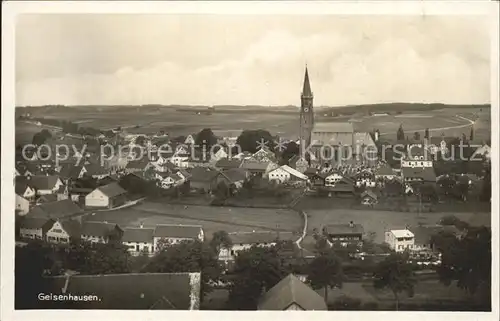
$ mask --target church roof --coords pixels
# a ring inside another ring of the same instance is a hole
[[[312,93],[310,85],[310,83],[309,79],[307,66],[306,65],[304,81],[303,87],[302,94],[304,97],[312,97]]]

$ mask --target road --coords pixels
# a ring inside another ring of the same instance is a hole
[[[452,129],[456,129],[468,127],[474,124],[474,121],[465,117],[457,115],[454,116],[460,119],[465,120],[469,123],[453,126],[444,127],[436,128],[429,128],[430,133],[431,132],[448,130]],[[383,132],[379,134],[382,135],[394,134],[394,132]],[[425,128],[421,129],[413,130],[416,132],[423,132],[427,129]]]

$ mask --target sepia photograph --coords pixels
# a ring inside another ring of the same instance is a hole
[[[2,208],[2,229],[12,229],[14,310],[202,310],[245,311],[450,311],[498,313],[498,278],[491,275],[498,272],[498,244],[493,244],[492,223],[493,185],[498,185],[498,151],[497,104],[492,99],[492,66],[498,66],[498,54],[492,56],[494,14],[432,14],[420,9],[416,14],[391,14],[279,13],[213,14],[208,12],[46,13],[19,13],[15,18],[13,70],[14,106],[1,105],[12,110],[12,146],[2,144],[2,158],[15,158],[13,169],[2,169],[2,191],[6,180],[12,186],[13,208]]]

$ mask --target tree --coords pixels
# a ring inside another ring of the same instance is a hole
[[[299,145],[297,145],[293,140],[286,145],[286,149],[283,152],[282,156],[282,160],[283,164],[287,164],[288,162],[293,156],[298,155],[300,154],[300,150]]]
[[[397,140],[404,140],[405,138],[405,134],[401,123],[399,129],[398,127],[397,136]]]
[[[230,288],[229,299],[228,303],[231,308],[235,310],[255,310],[257,307],[258,300],[264,292],[268,290],[286,276],[289,272],[279,254],[278,250],[275,246],[271,247],[263,247],[253,246],[249,249],[240,251],[236,257],[234,266],[232,284]]]
[[[308,272],[307,281],[313,289],[324,288],[324,298],[326,303],[328,304],[328,288],[341,287],[342,285],[343,275],[341,261],[335,254],[333,250],[322,250],[319,254],[310,264],[308,268]]]
[[[418,132],[414,132],[414,140],[418,141],[419,139],[420,141],[420,133]]]
[[[395,298],[396,306],[397,311],[399,308],[399,293],[406,292],[409,296],[413,296],[414,292],[414,287],[417,282],[411,265],[408,262],[409,253],[393,253],[377,265],[374,274],[374,287],[377,289],[389,288],[392,292]]]
[[[425,139],[429,139],[430,137],[429,132],[429,128],[426,128],[425,131],[424,137]]]
[[[452,246],[444,247],[441,258],[442,262],[437,271],[441,280],[445,285],[449,285],[455,280],[458,287],[465,290],[472,295],[477,295],[478,300],[490,304],[491,294],[491,229],[484,227],[468,228],[466,235],[454,242]]]
[[[201,273],[201,287],[200,289],[202,300],[205,295],[211,291],[210,281],[217,281],[220,277],[221,273],[221,269],[218,261],[217,254],[208,244],[198,241],[187,241],[169,246],[160,250],[160,252],[153,257],[149,263],[144,269],[145,272],[162,273],[191,272],[197,272]]]
[[[204,128],[197,134],[195,140],[195,144],[199,146],[204,146],[207,148],[209,148],[214,145],[217,144],[217,138],[214,134],[212,130],[209,128]]]
[[[219,253],[222,248],[228,248],[228,249],[232,247],[232,241],[229,235],[226,231],[218,231],[214,233],[213,232],[212,238],[210,242],[210,246],[214,249],[216,253]]]
[[[52,138],[52,136],[51,132],[47,129],[42,129],[42,131],[41,132],[44,137],[46,137],[46,139],[48,139]]]
[[[473,142],[474,136],[474,127],[471,127],[470,134],[470,138],[469,136],[471,142],[472,140]]]
[[[483,184],[481,192],[480,199],[487,202],[491,201],[491,167],[487,166],[485,170],[485,175],[483,179]]]
[[[259,144],[260,142],[264,143],[269,149],[274,150],[274,144],[275,146],[274,140],[271,134],[266,130],[258,129],[260,130],[244,130],[237,139],[237,143],[240,147],[242,151],[246,151],[251,153],[255,153],[259,148]]]
[[[130,269],[129,268],[130,254],[127,247],[118,243],[93,244],[86,242],[72,242],[65,258],[65,266],[70,269],[77,271],[83,274],[89,274],[93,275],[98,274],[105,274],[128,273]]]
[[[41,132],[34,134],[34,135],[32,139],[32,144],[38,146],[42,145],[46,142],[47,138],[42,132]]]
[[[135,140],[135,144],[139,145],[140,146],[145,146],[146,142],[146,137],[141,135],[142,136],[138,136]]]

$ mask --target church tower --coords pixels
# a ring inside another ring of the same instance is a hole
[[[307,66],[306,67],[302,93],[301,94],[300,124],[300,143],[303,144],[304,143],[306,147],[310,145],[311,141],[311,136],[314,123],[313,102],[313,96],[310,85]]]

